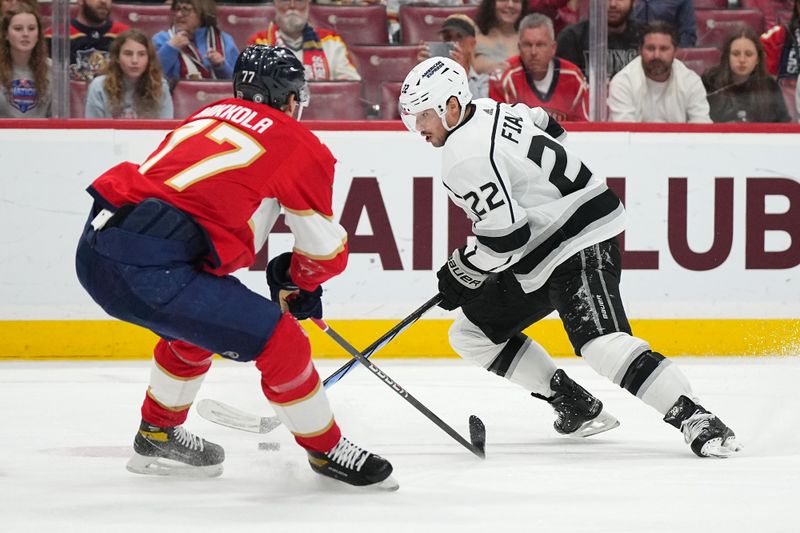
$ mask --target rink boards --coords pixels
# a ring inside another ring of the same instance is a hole
[[[635,332],[661,351],[674,355],[797,354],[800,350],[800,181],[800,129],[796,126],[743,127],[731,126],[630,127],[573,125],[566,147],[576,153],[625,200],[629,218],[624,244],[622,295]],[[55,122],[30,121],[1,124],[0,224],[4,251],[0,287],[0,358],[138,358],[149,357],[154,337],[144,330],[111,320],[85,295],[74,277],[74,248],[91,202],[84,188],[105,169],[123,160],[142,161],[167,132],[164,122],[114,123],[114,130],[101,121]],[[347,272],[325,285],[325,315],[333,327],[358,347],[364,347],[436,292],[436,271],[452,249],[463,244],[470,228],[461,212],[451,207],[439,182],[439,153],[394,124],[358,123],[336,126],[317,124],[314,128],[338,159],[333,209],[349,233],[351,254]],[[452,357],[446,336],[452,315],[436,309],[382,351],[383,355],[399,357]],[[546,319],[528,332],[556,355],[568,355],[572,351],[557,319]],[[262,268],[267,258],[291,248],[291,239],[278,224],[256,266]],[[344,356],[341,350],[309,327],[316,356]],[[257,269],[236,273],[249,288],[266,295],[263,271]]]

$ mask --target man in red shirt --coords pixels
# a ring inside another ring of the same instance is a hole
[[[120,163],[95,180],[88,190],[96,201],[78,247],[76,265],[79,280],[90,295],[109,315],[150,329],[161,337],[154,351],[154,363],[128,470],[144,474],[221,475],[224,452],[221,447],[189,433],[182,426],[215,353],[237,361],[253,361],[261,374],[261,389],[283,423],[307,452],[312,470],[347,483],[397,489],[390,462],[351,443],[342,436],[311,358],[309,340],[296,319],[322,316],[321,284],[344,270],[347,260],[347,233],[334,219],[331,203],[335,158],[313,133],[292,117],[308,100],[303,64],[286,48],[252,45],[239,56],[234,72],[234,97],[202,108],[169,134],[143,164]],[[295,238],[293,251],[274,258],[266,267],[272,300],[253,292],[229,274],[252,264],[281,210]]]
[[[589,104],[587,83],[579,68],[574,64],[556,56],[556,44],[552,21],[547,16],[537,13],[528,15],[519,24],[519,55],[509,59],[510,67],[502,74],[501,78],[490,82],[490,97],[500,102],[511,103],[523,103],[531,107],[542,107],[557,121],[587,121]]]

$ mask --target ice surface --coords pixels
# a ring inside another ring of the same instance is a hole
[[[329,391],[339,424],[351,440],[392,460],[401,490],[390,494],[353,489],[315,475],[306,464],[305,455],[282,427],[267,435],[250,434],[211,424],[192,412],[186,427],[226,448],[225,471],[221,478],[192,480],[133,475],[125,470],[149,373],[147,362],[0,362],[0,532],[35,532],[292,532],[676,532],[800,532],[795,506],[800,492],[800,394],[800,358],[676,358],[705,406],[734,428],[746,448],[733,459],[719,460],[695,458],[676,430],[665,424],[657,413],[595,373],[581,360],[558,360],[568,373],[600,398],[623,425],[607,433],[578,441],[559,436],[552,429],[552,410],[517,387],[461,360],[417,361],[375,360],[386,372],[464,436],[468,435],[468,415],[477,413],[487,426],[487,459],[482,461],[460,446],[364,369],[358,368]],[[215,398],[261,414],[272,414],[261,395],[257,373],[252,365],[216,360],[197,398]],[[340,365],[341,359],[318,362],[322,377]]]

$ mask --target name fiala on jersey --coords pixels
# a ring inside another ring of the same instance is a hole
[[[507,114],[503,118],[503,122],[501,130],[501,136],[519,145],[519,141],[514,136],[514,134],[518,135],[522,133],[522,118]]]

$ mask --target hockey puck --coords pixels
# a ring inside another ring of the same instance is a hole
[[[257,444],[259,450],[270,451],[280,451],[280,442],[261,442]]]

